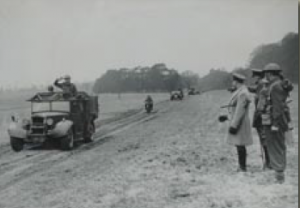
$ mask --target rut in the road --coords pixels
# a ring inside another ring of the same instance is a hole
[[[164,101],[156,106],[157,110],[150,114],[146,114],[143,109],[135,110],[122,114],[118,117],[108,121],[98,122],[98,129],[96,130],[94,142],[80,145],[71,152],[62,152],[58,150],[26,150],[19,153],[15,153],[11,151],[9,145],[2,146],[0,149],[1,162],[0,160],[0,192],[17,183],[42,172],[50,169],[54,165],[58,164],[66,160],[74,154],[80,154],[101,144],[108,141],[108,138],[113,135],[138,124],[146,121],[150,119],[154,119],[157,115],[157,111],[164,112],[168,107]]]

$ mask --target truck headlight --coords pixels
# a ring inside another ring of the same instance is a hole
[[[46,121],[46,124],[50,126],[53,125],[54,122],[52,118],[48,118]]]

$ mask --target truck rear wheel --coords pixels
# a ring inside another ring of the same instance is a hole
[[[84,137],[84,142],[89,143],[93,141],[94,139],[93,140],[93,135],[95,132],[95,127],[93,123],[89,122],[87,125],[86,133]]]
[[[11,148],[16,152],[21,152],[19,151],[23,150],[24,146],[24,141],[22,139],[11,137],[10,140]]]
[[[71,127],[68,131],[67,135],[61,139],[60,144],[62,150],[67,150],[65,151],[72,150],[74,146],[74,134],[72,129]]]

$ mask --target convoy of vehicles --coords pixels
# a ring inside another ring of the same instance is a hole
[[[65,150],[72,150],[76,141],[83,141],[87,143],[93,141],[93,137],[96,128],[95,121],[98,118],[99,112],[98,96],[91,96],[84,92],[80,91],[73,95],[68,94],[61,92],[47,91],[49,92],[40,92],[36,94],[28,100],[31,104],[31,114],[30,118],[19,120],[13,116],[8,128],[8,132],[10,139],[11,148],[17,152],[23,150],[25,144],[42,144],[46,142],[54,142],[59,144],[60,149]],[[171,92],[170,97],[171,100],[182,100],[184,96],[182,90]],[[150,114],[153,109],[153,102],[145,102],[145,111]]]

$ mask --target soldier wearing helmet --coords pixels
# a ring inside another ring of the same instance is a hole
[[[286,103],[289,93],[292,89],[292,87],[286,88],[283,87],[282,74],[282,69],[278,64],[274,63],[268,63],[264,68],[265,77],[269,81],[268,90],[268,98],[266,106],[268,113],[264,117],[268,119],[263,119],[263,123],[266,127],[266,143],[270,159],[270,164],[271,168],[275,171],[275,178],[278,183],[284,183],[284,172],[286,168],[286,151],[285,134],[289,129],[288,123],[289,121],[288,114],[285,112],[286,108]]]
[[[256,94],[261,90],[262,86],[261,80],[263,79],[264,75],[263,70],[259,69],[251,69],[252,73],[252,77],[254,80],[254,84],[253,86],[249,86],[248,88],[249,92],[255,93]],[[257,103],[257,100],[256,101]]]
[[[265,102],[267,97],[266,94],[267,85],[268,81],[264,78],[264,74],[263,70],[259,69],[252,69],[252,77],[254,80],[254,85],[248,87],[249,92],[254,93],[255,95],[254,104],[255,108],[252,127],[256,129],[259,137],[261,148],[262,157],[263,163],[263,169],[270,169],[270,162],[267,148],[266,143],[266,139],[264,126],[262,124],[262,114],[264,110],[263,106]]]
[[[59,88],[63,90],[64,93],[69,94],[73,96],[77,93],[77,89],[75,85],[72,83],[71,82],[71,77],[68,75],[63,76],[65,77],[61,77],[55,80],[54,85]],[[60,81],[64,80],[64,82],[62,82]]]

